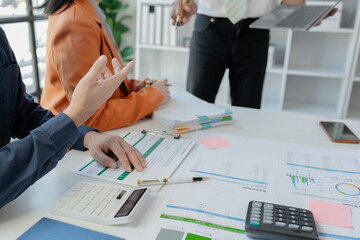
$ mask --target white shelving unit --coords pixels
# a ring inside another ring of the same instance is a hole
[[[327,117],[344,118],[346,117],[360,119],[360,41],[359,36],[360,16],[360,0],[343,0],[340,28],[316,28],[307,32],[296,32],[284,30],[271,30],[271,44],[275,47],[273,64],[268,65],[264,86],[262,104],[262,109],[296,112]],[[152,5],[171,6],[172,0],[138,0],[137,23],[136,58],[138,62],[135,73],[138,79],[149,77],[156,79],[168,78],[176,89],[185,89],[187,73],[189,52],[188,48],[182,45],[183,38],[190,38],[194,20],[185,27],[178,28],[176,46],[171,46],[144,44],[140,42],[142,17],[141,10],[143,5]],[[227,74],[225,75],[216,100],[218,104],[227,105],[229,97],[229,90]]]
[[[262,108],[275,110],[296,112],[327,117],[343,118],[357,113],[359,119],[360,117],[360,98],[358,97],[360,89],[360,82],[356,82],[353,88],[351,83],[356,80],[360,80],[360,65],[358,66],[357,75],[353,74],[355,49],[359,52],[359,45],[358,41],[359,29],[359,11],[360,3],[356,0],[347,0],[343,2],[342,16],[340,28],[328,29],[323,28],[319,29],[315,28],[311,31],[305,32],[282,31],[276,30],[271,31],[271,44],[275,46],[275,63],[274,67],[268,67],[263,93]],[[346,115],[349,101],[353,110]],[[349,99],[350,92],[353,92],[353,96]],[[354,105],[357,101],[358,105]]]
[[[144,6],[154,6],[156,11],[160,9],[163,11],[168,11],[167,27],[174,28],[171,24],[170,13],[171,0],[138,0],[137,5],[137,34],[135,51],[137,63],[135,70],[135,78],[142,79],[148,77],[159,80],[168,79],[172,85],[172,89],[179,89],[184,90],[185,88],[187,75],[189,48],[184,46],[184,38],[190,40],[191,36],[194,19],[188,25],[178,28],[175,37],[175,43],[171,44],[170,42],[164,43],[163,38],[159,44],[150,44],[141,42],[144,26],[140,26],[144,22],[142,18],[143,17],[142,10]],[[162,24],[160,30],[162,35],[166,32],[164,29],[164,24]],[[164,16],[162,16],[161,22],[165,21]],[[146,24],[149,23],[145,20]],[[169,35],[169,30],[167,32]]]

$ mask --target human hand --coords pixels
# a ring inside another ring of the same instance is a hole
[[[193,0],[187,0],[187,2],[184,8],[183,15],[181,20],[179,24],[179,26],[181,26],[185,24],[190,21],[191,16],[197,13],[198,7],[195,1]],[[177,0],[172,3],[171,17],[173,21],[172,24],[175,25],[176,23],[177,16],[180,14],[183,0]]]
[[[338,8],[335,8],[331,10],[322,20],[323,20],[334,15],[335,15],[338,10]],[[318,26],[321,25],[322,21],[320,21],[314,26]]]
[[[136,91],[138,91],[146,87],[155,83],[156,81],[157,83],[157,80],[149,79],[151,78],[147,78],[143,80],[137,87]]]
[[[156,82],[150,86],[152,87],[164,95],[164,97],[161,103],[162,104],[164,104],[170,101],[170,93],[167,85],[168,81],[167,79],[164,80]]]
[[[76,87],[71,98],[70,104],[64,112],[66,114],[72,119],[77,126],[81,125],[91,117],[99,107],[107,101],[124,80],[134,65],[133,61],[128,64],[122,70],[119,61],[115,59],[112,60],[112,64],[114,68],[115,74],[112,74],[110,70],[106,66],[107,60],[106,56],[100,56],[88,72],[80,81]]]
[[[146,161],[142,155],[137,149],[130,145],[119,136],[111,135],[103,133],[99,133],[94,131],[90,131],[85,135],[84,140],[84,147],[87,148],[94,159],[103,166],[115,169],[118,167],[116,161],[110,156],[117,157],[123,167],[127,172],[131,172],[131,163],[137,171],[142,172],[145,167],[146,169]]]

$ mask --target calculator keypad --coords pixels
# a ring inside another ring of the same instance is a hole
[[[99,216],[104,218],[108,217],[111,212],[111,205],[110,203],[120,195],[123,195],[127,192],[121,188],[100,184],[80,182],[78,183],[65,193],[63,197],[56,202],[51,209],[64,212],[75,213],[83,215],[84,217],[89,216]]]
[[[317,239],[318,235],[316,229],[313,216],[311,212],[305,209],[301,209],[293,207],[289,207],[275,204],[267,203],[257,201],[253,201],[249,203],[248,213],[247,217],[246,224],[247,231],[251,230],[254,234],[261,229],[261,234],[267,233],[273,236],[277,234],[278,235],[285,234],[289,236],[302,238]]]

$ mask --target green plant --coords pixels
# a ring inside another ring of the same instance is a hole
[[[106,17],[106,21],[109,25],[112,32],[114,36],[115,40],[119,47],[122,56],[125,62],[128,62],[132,60],[129,58],[134,52],[134,51],[133,47],[129,46],[122,48],[122,35],[130,30],[129,29],[129,28],[123,24],[124,20],[128,19],[132,19],[132,16],[129,15],[121,16],[119,20],[116,20],[117,16],[119,12],[128,8],[129,6],[130,5],[121,0],[101,0],[99,5],[100,7],[103,11]]]

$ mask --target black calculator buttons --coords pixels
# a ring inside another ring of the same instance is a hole
[[[297,224],[301,223],[297,220],[289,220],[289,225],[290,223],[293,224]]]
[[[257,209],[261,209],[262,205],[262,203],[260,202],[253,202],[252,205],[253,208]]]
[[[313,228],[311,227],[303,226],[301,229],[302,231],[307,232],[312,232],[313,230]]]
[[[286,223],[284,222],[277,221],[276,223],[275,221],[275,226],[280,227],[285,227],[286,225]]]
[[[275,207],[271,204],[264,204],[264,210],[273,210],[273,207]]]
[[[300,213],[300,217],[310,218],[311,215],[307,213],[308,214]]]
[[[312,240],[318,239],[318,235],[312,213],[308,210],[287,206],[283,206],[275,204],[255,201],[249,203],[245,228],[246,234],[250,237],[262,239],[314,239]]]
[[[273,220],[269,220],[265,219],[263,221],[264,224],[273,224]]]
[[[294,211],[291,211],[287,213],[290,215],[297,216],[299,215],[299,213]]]
[[[310,222],[311,223],[307,222],[302,222],[302,225],[305,226],[311,227],[314,225]]]
[[[286,212],[286,210],[277,209],[276,212],[276,213],[280,213],[285,214]]]
[[[300,228],[300,226],[296,224],[289,224],[288,227],[293,230],[296,230]]]

